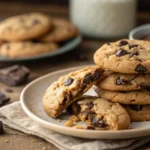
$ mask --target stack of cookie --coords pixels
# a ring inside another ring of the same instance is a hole
[[[77,36],[78,32],[77,28],[67,20],[54,18],[51,17],[41,13],[28,13],[26,14],[20,15],[8,18],[4,20],[0,23],[0,42],[1,40],[0,49],[0,53],[1,55],[13,58],[28,57],[39,55],[57,50],[59,46],[59,43],[62,42],[66,41],[76,36]]]
[[[131,118],[131,121],[149,121],[150,119],[150,63],[150,42],[148,41],[132,40],[121,40],[114,43],[108,43],[104,45],[99,49],[98,49],[94,55],[94,60],[96,64],[105,69],[106,69],[110,70],[110,74],[105,78],[99,82],[98,81],[97,85],[100,89],[98,92],[99,96],[108,100],[112,102],[117,102],[121,104],[125,107],[129,114]]]

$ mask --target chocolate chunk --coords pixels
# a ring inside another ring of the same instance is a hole
[[[10,86],[14,86],[23,84],[28,78],[30,72],[29,69],[24,66],[15,65],[13,66],[2,69],[0,69],[0,81],[4,83],[5,84],[9,85]]]
[[[89,109],[92,109],[93,105],[93,102],[89,102],[85,105],[87,105]]]
[[[33,21],[33,25],[41,24],[40,23],[40,21],[38,19],[34,19]]]
[[[66,110],[67,110],[68,113],[73,114],[73,111],[71,106],[68,106]]]
[[[133,57],[135,54],[137,56],[139,54],[138,51],[132,51],[134,52],[130,53],[130,57]]]
[[[130,48],[138,47],[138,44],[129,44],[129,48],[132,49]]]
[[[116,80],[116,85],[126,85],[130,83],[130,81],[123,79],[122,80],[119,76]]]
[[[107,125],[105,121],[103,120],[99,120],[98,118],[94,117],[92,121],[92,124],[96,127],[105,128]]]
[[[0,123],[0,134],[4,134],[3,124],[1,120]]]
[[[10,98],[6,97],[6,95],[0,92],[0,106],[2,106],[9,102],[10,100]]]
[[[68,86],[72,84],[74,80],[75,79],[69,78],[65,81],[64,86]]]
[[[110,45],[112,44],[108,42],[108,43],[105,44]]]
[[[116,56],[120,57],[125,55],[130,54],[125,50],[121,49],[116,52]]]
[[[140,87],[144,89],[149,91],[150,93],[150,86],[145,86],[141,84]]]
[[[92,76],[90,72],[89,74],[85,75],[83,82],[85,84],[90,84],[92,80]]]
[[[141,105],[130,105],[130,108],[135,111],[139,111],[142,110],[143,106]]]
[[[119,42],[119,46],[123,46],[128,44],[128,42],[124,40],[123,40]]]
[[[135,69],[135,71],[142,74],[146,72],[147,70],[145,67],[140,64],[139,63]]]
[[[95,81],[99,80],[100,76],[100,71],[98,70],[96,70],[94,74],[91,75],[92,81]]]

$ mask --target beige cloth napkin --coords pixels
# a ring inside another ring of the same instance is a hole
[[[61,150],[118,150],[116,149],[129,150],[136,149],[144,144],[149,142],[150,141],[150,137],[139,138],[135,139],[121,140],[92,140],[77,138],[61,134],[54,132],[40,126],[35,122],[28,117],[23,110],[20,104],[20,102],[15,102],[11,104],[0,108],[0,120],[4,122],[3,123],[11,128],[21,131],[28,134],[35,135],[44,139],[49,142],[53,144]]]

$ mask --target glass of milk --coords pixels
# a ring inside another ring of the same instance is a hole
[[[136,0],[70,0],[70,18],[73,23],[77,26],[82,34],[88,36],[98,38],[119,38],[127,36],[129,32],[136,24]]]

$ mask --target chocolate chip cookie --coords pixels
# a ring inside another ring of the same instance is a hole
[[[89,97],[83,97],[79,99],[80,100],[74,102],[71,106],[73,114],[77,115],[80,119],[82,121],[86,122],[86,123],[90,128],[98,130],[100,129],[109,130],[115,130],[128,129],[130,124],[130,118],[127,112],[121,105],[117,103],[113,103],[106,100],[102,98],[100,98],[88,96]]]
[[[6,19],[0,23],[0,39],[2,40],[9,41],[13,41],[28,40],[36,38],[46,33],[51,29],[52,25],[52,23],[51,18],[41,13],[29,13],[25,14],[16,16],[10,17]]]
[[[103,77],[103,74],[104,70],[97,66],[91,66],[89,67],[83,68],[83,69],[72,72],[65,76],[60,77],[57,81],[53,82],[50,86],[46,91],[43,98],[43,104],[44,108],[48,115],[54,118],[55,118],[60,114],[61,114],[63,110],[64,110],[74,101],[85,93],[89,88]]]
[[[142,104],[140,105],[150,104],[150,92],[146,90],[133,91],[123,92],[107,91],[108,90],[96,89],[97,90],[94,89],[97,93],[99,96],[112,102],[117,102],[121,104],[140,104],[138,105]]]
[[[0,55],[5,56],[12,58],[17,58],[30,57],[40,55],[46,53],[56,51],[54,50],[58,49],[58,45],[54,43],[42,43],[40,42],[36,43],[38,42],[24,41],[16,42],[18,41],[15,42],[5,43],[0,46]]]
[[[150,121],[150,105],[125,105],[124,108],[126,109],[130,116],[131,120],[131,121],[135,122],[142,121]]]
[[[47,42],[60,42],[68,40],[78,35],[78,30],[75,25],[74,25],[68,21],[64,19],[55,18],[54,17],[52,21],[53,27],[53,29],[47,34],[39,39],[40,41]]]
[[[114,72],[125,73],[137,74],[138,73],[142,74],[145,73],[150,73],[150,41],[132,40],[121,40],[114,43],[108,43],[99,48],[94,55],[94,60],[96,64],[103,68],[108,69]]]
[[[127,91],[138,90],[145,89],[150,91],[150,74],[125,74],[117,73],[113,73],[108,76],[104,78],[104,79],[97,83],[97,86],[105,90],[114,91]]]

